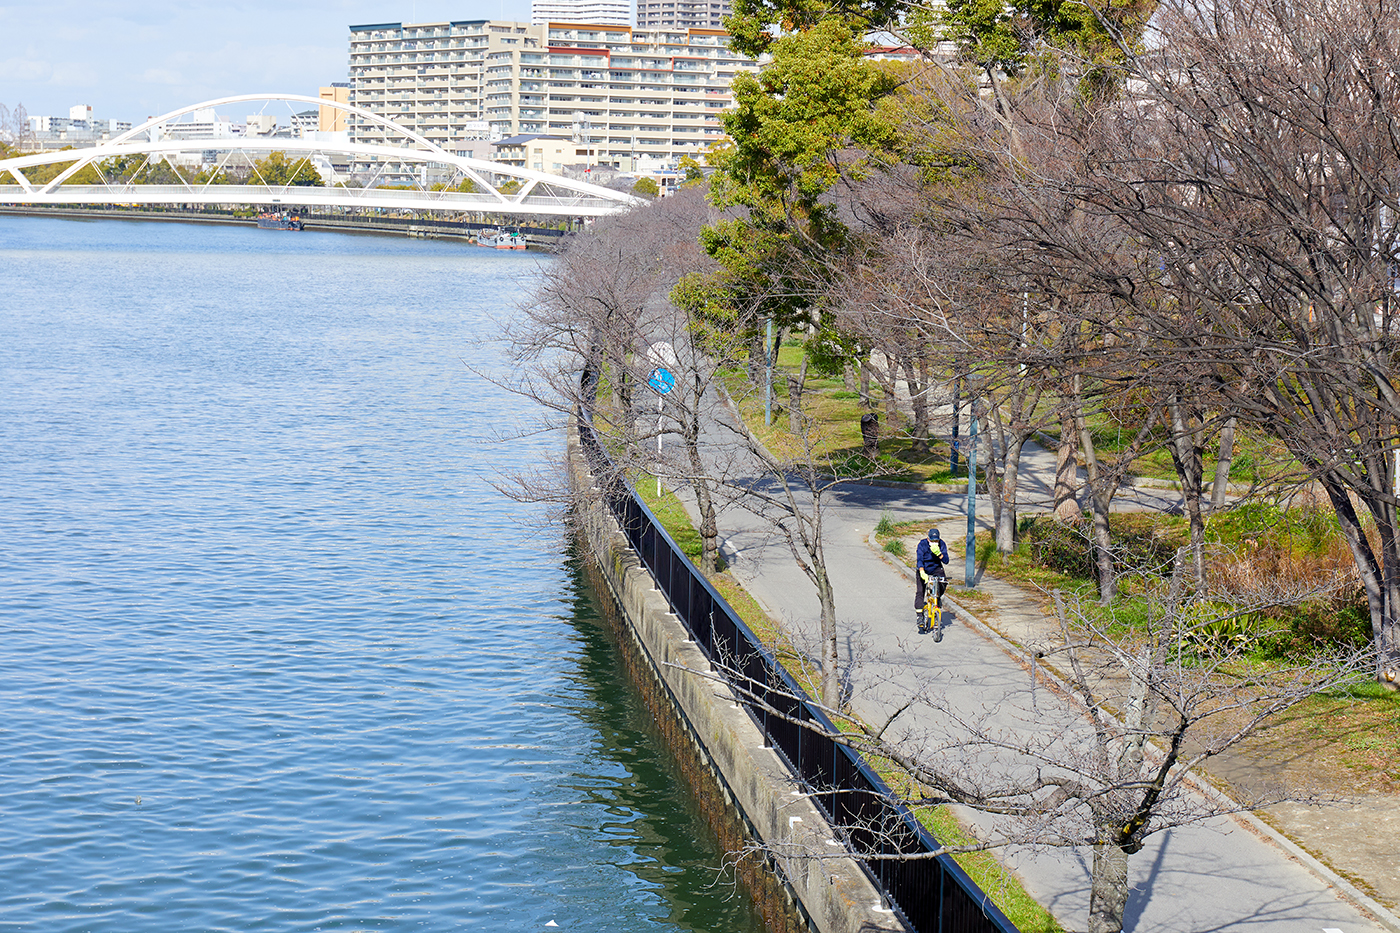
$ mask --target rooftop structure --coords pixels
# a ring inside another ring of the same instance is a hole
[[[628,26],[631,21],[631,0],[532,0],[532,24],[561,23],[575,23],[617,25]]]
[[[636,24],[638,29],[681,28],[695,28],[724,29],[724,19],[731,11],[731,0],[636,0]]]

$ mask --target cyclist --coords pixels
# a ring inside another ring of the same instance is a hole
[[[919,633],[925,633],[927,621],[924,607],[927,586],[931,584],[936,587],[935,598],[941,608],[941,598],[947,586],[945,566],[949,559],[948,549],[937,528],[930,528],[925,539],[921,539],[916,550],[916,584],[915,607]],[[942,640],[941,623],[935,632],[935,641]]]

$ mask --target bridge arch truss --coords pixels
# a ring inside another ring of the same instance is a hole
[[[293,94],[249,94],[224,97],[181,107],[90,148],[51,151],[0,160],[0,203],[48,205],[108,203],[137,204],[187,203],[289,207],[344,208],[485,213],[522,216],[596,217],[628,209],[643,201],[624,192],[524,168],[460,156],[446,150],[409,129],[351,104]],[[375,187],[377,177],[362,187],[251,184],[231,185],[184,178],[172,157],[193,151],[221,153],[217,166],[222,170],[236,154],[283,152],[309,159],[315,155],[341,155],[383,166],[422,166],[418,175],[450,178],[449,185],[469,179],[476,191],[435,190],[419,182],[410,189]],[[402,146],[331,142],[315,139],[254,137],[176,138],[167,135],[182,117],[221,106],[258,101],[300,103],[332,107],[401,135],[405,142]],[[180,179],[179,184],[143,184],[106,178],[102,170],[113,158],[141,156],[143,165],[167,161]],[[26,169],[72,163],[48,181],[30,181]],[[103,181],[99,184],[73,184],[72,179],[89,166]]]

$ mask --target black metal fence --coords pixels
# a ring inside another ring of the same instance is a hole
[[[701,650],[732,678],[750,716],[763,732],[765,744],[774,748],[811,791],[813,800],[856,852],[916,855],[937,850],[938,843],[856,751],[828,737],[838,730],[687,558],[648,509],[621,478],[586,415],[578,419],[580,441],[607,504],[635,551]],[[897,859],[861,858],[864,869],[902,918],[918,933],[1018,933],[1015,927],[949,855],[943,854],[933,858]]]

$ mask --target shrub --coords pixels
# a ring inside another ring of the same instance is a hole
[[[858,453],[832,462],[831,467],[834,474],[843,477],[860,477],[884,475],[903,472],[904,466],[893,457],[887,454],[881,454],[873,460],[863,454]]]
[[[1110,539],[1116,571],[1120,573],[1169,573],[1177,550],[1187,543],[1184,521],[1180,518],[1156,513],[1124,513],[1110,515]],[[1091,518],[1086,514],[1082,521],[1074,525],[1061,523],[1048,516],[1036,516],[1021,523],[1021,538],[1032,561],[1043,567],[1077,578],[1093,578],[1095,573],[1091,541],[1092,530]]]
[[[1036,516],[1021,524],[1022,546],[1033,563],[1048,569],[1076,578],[1091,578],[1094,573],[1089,542],[1085,536],[1088,526],[1083,523],[1076,525],[1065,524],[1046,516]]]
[[[877,535],[887,535],[895,532],[896,526],[891,511],[887,509],[883,509],[879,520],[874,530]]]

